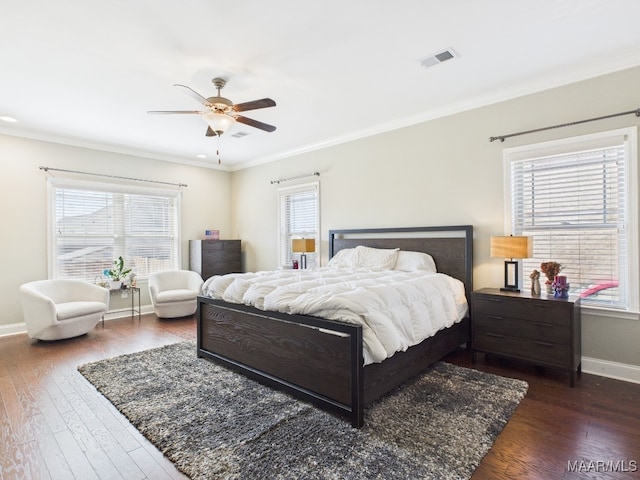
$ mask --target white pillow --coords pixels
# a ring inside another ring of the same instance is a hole
[[[415,271],[422,271],[437,272],[436,266],[432,256],[426,253],[409,251],[399,251],[398,254],[397,261],[394,267],[394,270],[404,271],[408,272]]]
[[[328,263],[328,267],[339,268],[353,268],[354,266],[355,248],[347,248],[339,251],[330,259]]]
[[[399,249],[381,249],[362,246],[357,246],[355,250],[354,261],[354,267],[359,268],[365,268],[378,271],[383,270],[389,270],[393,269],[396,263]]]

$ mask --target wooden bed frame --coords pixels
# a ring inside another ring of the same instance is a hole
[[[199,295],[197,315],[197,355],[222,364],[270,386],[280,389],[321,407],[347,416],[354,427],[362,427],[364,407],[388,392],[421,372],[430,365],[469,340],[469,317],[404,352],[399,352],[382,362],[363,366],[362,326],[358,325],[308,316],[258,310],[248,306],[229,303]],[[342,249],[363,245],[378,248],[396,248],[429,253],[434,259],[439,272],[446,273],[464,282],[468,300],[472,289],[472,256],[473,226],[439,226],[386,229],[331,230],[329,233],[330,258]]]

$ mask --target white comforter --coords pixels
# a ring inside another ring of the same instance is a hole
[[[355,270],[324,267],[311,270],[282,270],[209,277],[203,286],[203,294],[217,299],[254,306],[259,309],[316,316],[328,319],[345,321],[363,326],[364,364],[380,362],[399,351],[404,351],[409,347],[460,321],[467,313],[468,307],[462,282],[444,274],[421,271],[416,272]]]

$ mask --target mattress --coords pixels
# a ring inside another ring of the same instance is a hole
[[[401,271],[391,270],[375,271],[359,268],[344,268],[322,267],[311,270],[282,270],[215,276],[207,279],[203,286],[203,295],[228,302],[249,305],[261,310],[313,316],[357,324],[363,326],[363,346],[364,364],[380,362],[399,351],[403,351],[429,337],[463,319],[469,311],[463,283],[445,274],[428,271]]]

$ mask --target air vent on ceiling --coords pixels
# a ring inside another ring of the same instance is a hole
[[[241,138],[248,135],[250,134],[248,132],[240,131],[231,135],[232,137],[237,138]]]
[[[423,67],[428,68],[451,59],[459,55],[451,48],[445,50],[429,56],[420,59],[420,63]]]

